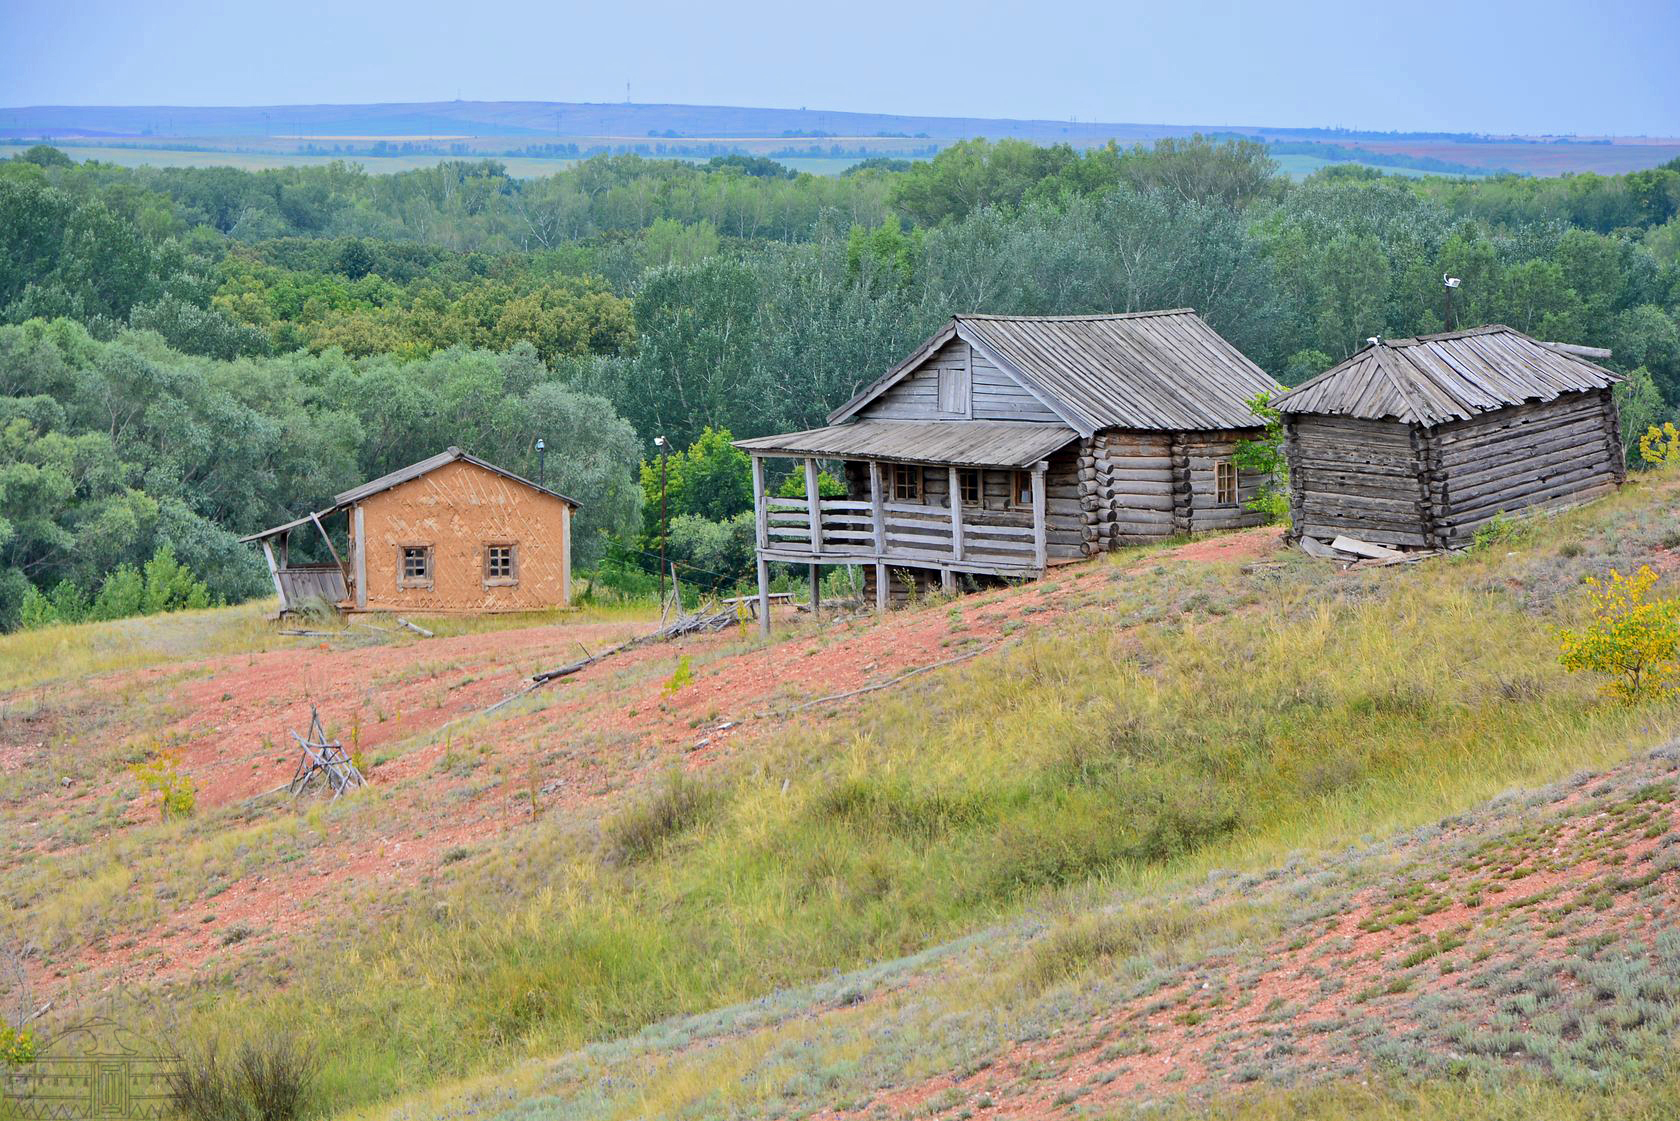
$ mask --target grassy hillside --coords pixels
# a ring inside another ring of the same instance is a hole
[[[882,623],[798,624],[769,645],[737,632],[637,652],[482,716],[526,674],[639,624],[589,620],[430,640],[371,635],[266,652],[270,637],[74,683],[35,674],[4,703],[28,708],[28,726],[0,721],[0,886],[33,931],[38,988],[95,990],[115,978],[141,979],[180,1016],[185,1036],[325,1032],[334,1042],[321,1105],[385,1116],[511,1107],[518,1116],[780,1115],[846,1106],[871,1116],[975,1109],[981,1090],[934,1104],[963,1070],[997,1068],[1006,1086],[1055,1085],[1055,1057],[1020,1052],[1069,1025],[1093,1024],[1141,985],[1178,983],[1187,964],[1292,937],[1310,903],[1320,926],[1375,914],[1365,892],[1405,892],[1435,837],[1397,834],[1470,811],[1503,792],[1623,763],[1670,737],[1680,705],[1615,706],[1557,666],[1554,628],[1580,617],[1582,576],[1651,562],[1674,591],[1678,477],[1644,477],[1611,501],[1493,534],[1470,553],[1400,568],[1342,571],[1277,547],[1272,530],[1124,553],[1023,588],[919,606]],[[270,742],[314,700],[368,754],[375,785],[365,796],[314,808],[246,800],[290,772],[290,753]],[[124,766],[174,744],[201,794],[192,819],[160,823]],[[1639,793],[1660,775],[1618,794],[1658,845],[1673,826],[1670,804]],[[1204,1067],[1179,1084],[1150,1073],[1151,1094],[1201,1093],[1240,1073]],[[847,701],[810,703],[962,655],[968,660]],[[1464,844],[1509,823],[1498,809],[1472,816]],[[1443,1084],[1417,1101],[1464,1100],[1477,1089]],[[1311,1109],[1354,1111],[1334,1095],[1310,1098]],[[1371,1058],[1350,1035],[1349,1070]],[[1492,1056],[1478,1077],[1513,1066]]]

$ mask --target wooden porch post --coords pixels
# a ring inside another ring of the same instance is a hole
[[[940,571],[941,577],[941,589],[944,594],[954,594],[956,587],[956,580],[954,571],[948,567],[942,567]]]
[[[269,539],[264,538],[261,542],[267,564],[279,601],[281,611],[285,611],[287,607],[286,597],[282,581],[279,575],[279,571]]]
[[[869,464],[869,468],[874,546],[877,557],[884,556],[887,550],[886,534],[883,501],[882,473],[880,462],[871,460]]]
[[[883,615],[889,610],[890,600],[889,571],[886,562],[878,560],[875,565],[876,581],[876,608],[878,613]]]
[[[767,637],[771,634],[768,562],[761,551],[757,557],[757,571],[759,626],[761,635]]]
[[[948,467],[950,516],[952,539],[952,555],[954,560],[961,561],[964,557],[962,500],[959,469],[954,466]]]
[[[768,514],[766,500],[763,458],[754,454],[751,458],[756,529],[757,548],[762,551],[768,547]]]
[[[1033,514],[1034,546],[1034,557],[1036,566],[1042,575],[1047,565],[1046,482],[1047,461],[1040,461],[1032,466],[1031,482]]]
[[[820,606],[820,569],[814,558],[821,555],[823,539],[821,515],[819,478],[815,458],[807,457],[804,462],[807,501],[808,507],[813,561],[808,567],[808,573],[810,589],[809,600],[814,617]]]

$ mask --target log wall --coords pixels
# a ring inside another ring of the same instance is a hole
[[[1567,394],[1551,402],[1515,406],[1467,420],[1442,425],[1426,434],[1433,458],[1427,482],[1436,532],[1441,545],[1466,545],[1478,530],[1499,514],[1584,501],[1613,491],[1626,477],[1615,402],[1609,389]]]
[[[1223,530],[1260,524],[1265,516],[1245,506],[1258,495],[1265,478],[1254,470],[1239,470],[1237,502],[1217,503],[1216,464],[1232,458],[1239,440],[1260,435],[1260,431],[1185,433],[1140,432],[1114,429],[1100,432],[1080,445],[1079,476],[1081,486],[1084,550],[1087,556],[1127,544],[1140,543],[1192,532]]]
[[[1290,469],[1290,504],[1293,535],[1328,539],[1344,534],[1376,543],[1420,547],[1432,545],[1423,485],[1426,449],[1413,427],[1396,421],[1377,421],[1317,415],[1296,415],[1285,421],[1286,451]]]

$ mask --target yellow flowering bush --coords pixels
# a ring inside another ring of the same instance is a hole
[[[1651,599],[1649,593],[1659,576],[1648,564],[1629,577],[1612,568],[1608,581],[1588,577],[1593,619],[1585,629],[1560,631],[1561,665],[1571,672],[1589,670],[1611,676],[1603,689],[1611,696],[1629,702],[1667,693],[1680,687],[1680,599]]]
[[[36,1057],[38,1048],[33,1033],[26,1029],[16,1029],[0,1023],[0,1068],[21,1066],[33,1061]]]
[[[165,820],[188,817],[194,810],[196,799],[195,785],[191,777],[180,770],[180,755],[178,751],[165,751],[144,762],[132,765],[132,771],[143,787],[157,793],[161,815]]]
[[[1648,463],[1657,464],[1680,462],[1680,429],[1671,421],[1659,426],[1652,425],[1639,441],[1640,456]]]

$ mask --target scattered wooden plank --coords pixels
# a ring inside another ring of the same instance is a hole
[[[1379,560],[1403,560],[1406,556],[1405,552],[1342,535],[1331,541],[1331,548],[1342,552]]]
[[[434,632],[422,627],[407,620],[399,617],[396,621],[399,625],[412,631],[424,637],[434,637]]]
[[[1333,560],[1345,560],[1352,559],[1352,555],[1337,550],[1310,536],[1304,536],[1298,541],[1302,551],[1315,558]]]

